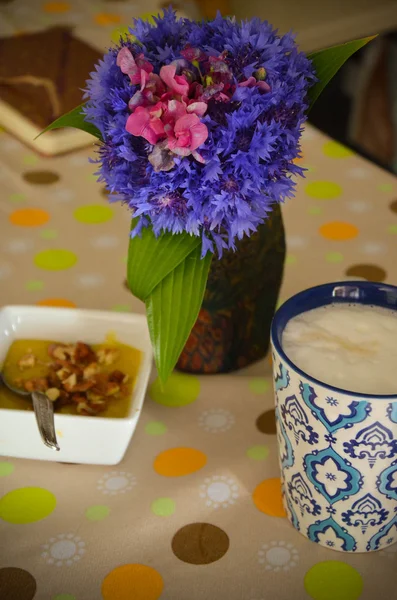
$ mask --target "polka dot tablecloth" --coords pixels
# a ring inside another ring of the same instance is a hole
[[[203,378],[174,373],[163,391],[153,375],[140,422],[123,462],[113,468],[28,461],[4,457],[0,459],[0,599],[5,600],[260,600],[352,600],[395,597],[397,545],[371,555],[345,555],[311,544],[288,524],[281,500],[270,367],[268,359],[239,374]],[[121,205],[109,205],[88,161],[92,148],[58,158],[42,158],[2,131],[0,135],[0,300],[1,304],[33,304],[141,312],[144,308],[127,291],[124,280],[130,216]],[[288,251],[280,302],[305,287],[333,280],[360,278],[397,283],[397,180],[308,126],[304,134],[302,163],[308,176],[299,182],[296,198],[284,206]],[[137,6],[122,1],[72,2],[25,2],[13,0],[2,9],[8,34],[27,28],[38,29],[53,22],[69,22],[100,47],[123,27],[127,16],[141,14]]]

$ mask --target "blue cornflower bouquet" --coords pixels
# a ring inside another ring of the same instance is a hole
[[[300,134],[309,109],[327,83],[349,56],[371,39],[358,40],[307,56],[298,49],[292,34],[279,36],[270,24],[257,18],[243,22],[219,15],[211,22],[197,22],[178,18],[170,8],[151,23],[136,19],[131,34],[109,49],[88,80],[84,104],[56,121],[49,128],[72,126],[88,131],[100,140],[97,157],[99,180],[105,183],[112,201],[121,201],[131,209],[132,219],[127,278],[131,291],[146,303],[149,327],[160,377],[165,380],[175,365],[198,315],[212,259],[218,260],[225,249],[235,251],[236,241],[252,234],[265,221],[275,204],[293,196],[295,184],[293,176],[302,175],[304,170],[294,162],[300,152]]]

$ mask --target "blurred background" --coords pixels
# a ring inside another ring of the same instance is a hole
[[[192,18],[213,17],[218,9],[224,14],[235,14],[239,19],[256,15],[269,21],[282,32],[293,30],[302,50],[308,52],[356,38],[376,34],[378,38],[349,60],[320,98],[310,116],[313,125],[390,171],[397,172],[397,0],[175,0],[172,4],[180,14]],[[69,27],[75,37],[88,43],[98,50],[104,50],[110,39],[117,41],[133,17],[155,14],[170,2],[158,0],[78,0],[45,2],[41,0],[0,0],[0,37],[5,38],[20,36],[20,48],[24,34],[43,31],[55,25]],[[8,51],[8,46],[2,46],[0,58],[0,79],[5,66],[14,60],[15,49]],[[0,80],[0,101],[4,86]],[[0,108],[0,125],[7,126],[2,120]],[[46,47],[44,51],[51,54],[51,48]],[[3,76],[10,77],[8,70]]]

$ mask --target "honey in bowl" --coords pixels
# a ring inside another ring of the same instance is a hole
[[[90,345],[80,342],[69,344],[46,340],[17,340],[12,343],[5,359],[2,370],[5,380],[15,387],[30,391],[36,390],[43,391],[54,403],[54,409],[57,413],[115,418],[122,418],[128,415],[132,393],[141,360],[141,352],[133,347],[117,342],[113,336],[109,335],[103,344],[94,344]],[[0,408],[23,410],[32,410],[32,404],[29,399],[17,395],[4,386],[0,386]]]

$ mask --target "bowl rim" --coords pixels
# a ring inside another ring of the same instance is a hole
[[[125,417],[116,417],[96,416],[55,413],[56,420],[67,421],[84,418],[84,422],[88,423],[92,423],[109,421],[113,423],[134,423],[141,412],[147,389],[148,383],[152,368],[153,353],[148,332],[148,338],[144,345],[146,349],[138,349],[141,353],[141,360],[136,377],[136,381],[131,393],[129,412]],[[131,320],[138,321],[143,324],[147,324],[146,315],[134,312],[127,312],[129,313],[108,311],[97,309],[27,305],[17,304],[19,305],[5,305],[0,308],[0,314],[7,311],[18,312],[19,309],[27,312],[60,314],[60,313],[73,315],[78,314],[89,314],[92,316],[101,317],[105,320],[122,323],[129,321],[132,326]],[[34,419],[34,412],[18,409],[0,407],[0,413],[25,415]],[[133,407],[135,397],[137,406]],[[138,384],[141,388],[136,390]]]
[[[303,309],[299,310],[299,303],[310,295],[313,300],[319,299],[317,307],[324,306],[328,304],[341,303],[360,304],[375,305],[386,309],[391,308],[384,304],[368,303],[360,302],[360,298],[344,298],[330,295],[331,302],[325,303],[319,300],[324,297],[324,292],[333,292],[336,288],[345,287],[350,287],[366,291],[391,292],[395,300],[395,309],[397,312],[397,286],[375,282],[356,280],[346,280],[344,281],[331,282],[307,288],[293,295],[280,306],[274,315],[271,326],[271,341],[274,348],[281,358],[292,370],[312,383],[319,386],[336,393],[365,400],[380,401],[386,400],[393,401],[397,401],[397,392],[394,394],[372,394],[355,392],[326,383],[310,375],[296,365],[287,355],[284,351],[281,344],[280,337],[285,328],[281,326],[281,321],[286,323],[292,318],[307,311]]]

